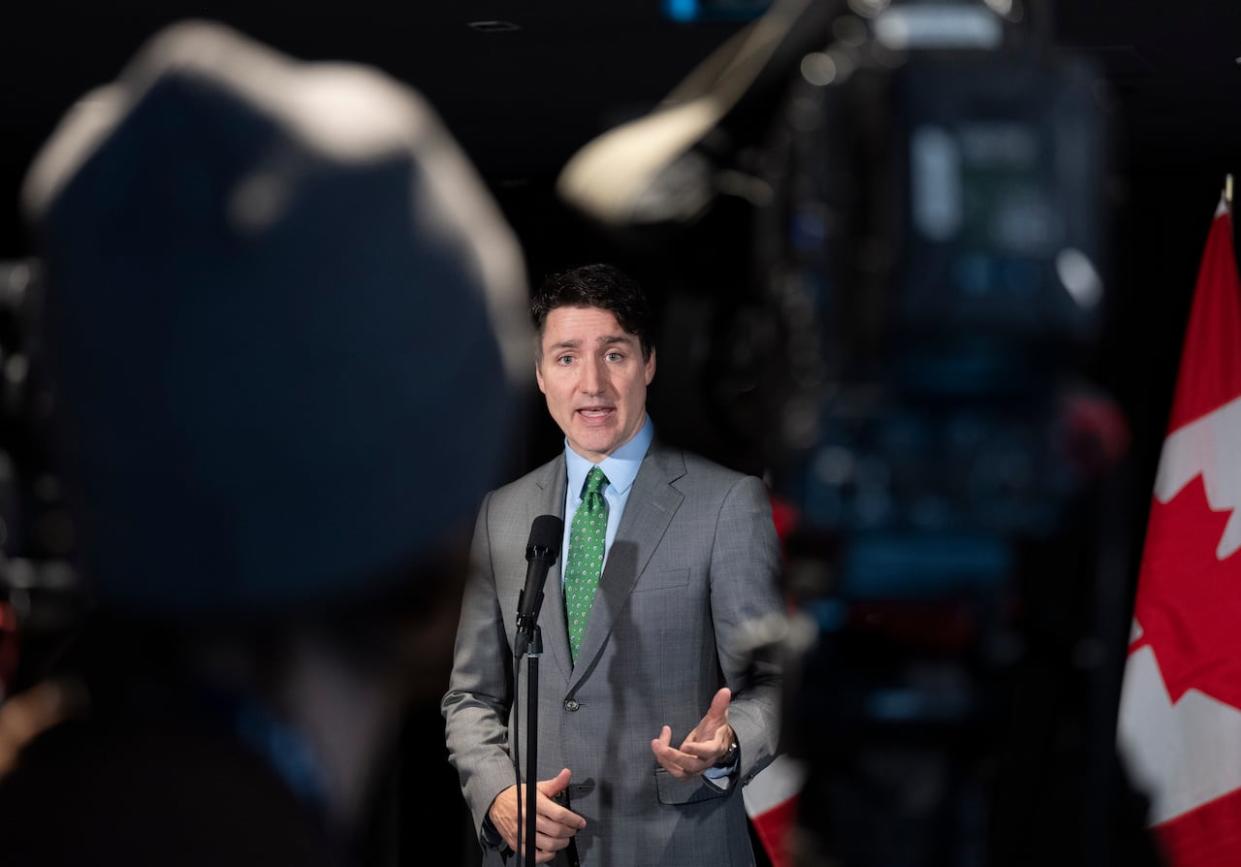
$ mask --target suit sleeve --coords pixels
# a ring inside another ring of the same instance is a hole
[[[482,826],[495,796],[515,782],[509,751],[508,719],[512,700],[512,660],[497,595],[489,532],[489,511],[492,495],[488,495],[480,510],[471,548],[470,568],[465,587],[449,686],[440,706],[446,722],[446,736],[449,759],[460,776],[462,790],[481,841],[485,842]]]
[[[784,612],[777,587],[780,557],[767,491],[759,479],[746,476],[735,483],[724,498],[718,518],[711,557],[711,607],[720,664],[727,684],[734,696],[729,709],[729,720],[740,746],[740,781],[746,783],[772,760],[777,748],[782,681],[778,651]]]

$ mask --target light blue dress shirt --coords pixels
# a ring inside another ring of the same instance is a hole
[[[645,416],[642,426],[632,438],[598,464],[609,481],[602,494],[608,506],[608,516],[605,537],[604,565],[606,562],[635,479],[654,436],[654,431],[649,416]],[[565,449],[567,480],[564,520],[565,530],[560,561],[563,587],[564,575],[563,564],[567,563],[569,531],[574,516],[581,503],[585,479],[593,464],[570,447],[566,438]]]

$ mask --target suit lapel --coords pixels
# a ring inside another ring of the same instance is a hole
[[[557,561],[549,571],[545,584],[544,599],[538,622],[543,634],[544,648],[556,662],[566,679],[570,677],[573,668],[570,658],[561,579],[561,550],[557,550]],[[564,519],[566,479],[565,459],[563,453],[544,466],[534,480],[540,492],[527,503],[526,526],[530,526],[536,516],[546,514],[556,515]]]
[[[611,633],[615,618],[624,606],[637,580],[665,533],[684,496],[670,484],[685,473],[681,452],[666,450],[653,443],[637,475],[613,543],[610,549],[583,638],[570,689],[574,689],[585,673],[589,672]]]

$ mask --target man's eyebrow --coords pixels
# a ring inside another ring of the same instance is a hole
[[[607,346],[619,344],[632,345],[637,341],[634,336],[623,334],[617,335],[607,335],[601,336],[596,340],[598,346]],[[566,349],[578,349],[581,345],[581,341],[576,339],[565,339],[552,344],[548,348],[549,350]]]

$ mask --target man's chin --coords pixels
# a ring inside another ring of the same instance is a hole
[[[610,454],[619,446],[620,442],[614,435],[599,436],[597,432],[590,432],[596,435],[583,437],[570,437],[570,444],[579,454],[592,459],[601,458]]]
[[[614,441],[586,441],[578,440],[578,450],[589,455],[605,456],[610,454],[615,449],[616,445]]]
[[[619,432],[619,424],[614,414],[610,414],[594,419],[579,415],[575,420],[574,428],[579,440],[584,443],[600,444],[614,441],[617,437]]]

